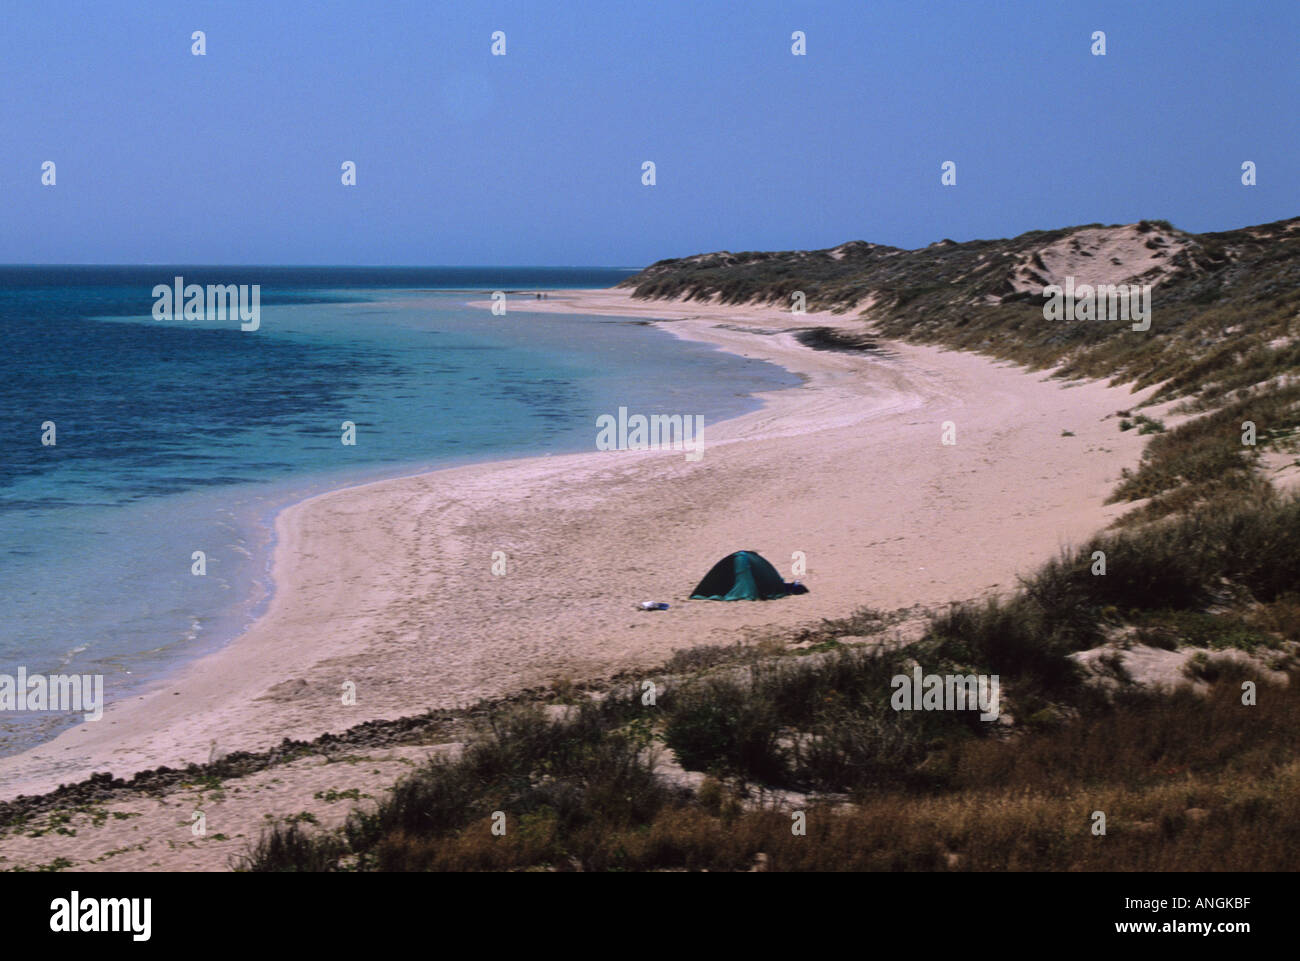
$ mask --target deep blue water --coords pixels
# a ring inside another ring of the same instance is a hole
[[[595,418],[623,406],[641,413],[700,414],[710,423],[757,407],[752,393],[796,384],[782,369],[682,341],[635,321],[526,313],[531,290],[611,286],[629,272],[609,269],[503,268],[219,268],[159,267],[0,267],[0,671],[104,673],[110,701],[237,635],[263,607],[270,591],[271,519],[283,505],[330,488],[433,466],[500,457],[594,449]],[[261,284],[261,326],[243,332],[237,320],[154,320],[152,288],[179,275],[189,284]],[[0,752],[10,753],[71,723],[65,715],[0,714]],[[504,318],[466,305],[497,289],[515,293]],[[199,549],[207,556],[207,575],[193,576],[191,555]],[[356,424],[356,446],[340,443],[342,422]],[[55,423],[56,445],[41,445],[44,423]]]

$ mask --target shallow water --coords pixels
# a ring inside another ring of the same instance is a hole
[[[702,415],[708,424],[758,407],[751,393],[796,385],[797,379],[779,368],[687,342],[636,321],[526,313],[528,296],[514,295],[503,318],[465,304],[491,290],[609,286],[626,271],[505,270],[207,269],[203,268],[0,268],[0,326],[7,349],[0,359],[0,673],[103,673],[108,700],[121,697],[240,633],[270,598],[271,520],[282,506],[330,488],[470,461],[595,449],[596,417],[618,411]],[[236,321],[153,320],[151,288],[179,273],[193,283],[262,283],[261,328],[246,333]],[[54,735],[81,715],[0,713],[0,753],[9,754]],[[45,421],[56,423],[56,445],[40,444]],[[341,444],[343,421],[355,423],[356,445]],[[196,550],[205,553],[206,575],[192,574]]]

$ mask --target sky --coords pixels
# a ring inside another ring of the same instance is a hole
[[[704,251],[821,248],[857,239],[915,249],[940,239],[993,238],[1076,224],[1163,219],[1190,231],[1222,230],[1300,215],[1300,3],[1295,0],[1125,0],[1111,3],[1001,0],[820,0],[813,2],[630,0],[496,2],[91,0],[6,1],[0,23],[0,263],[141,263],[416,265],[641,265]],[[341,184],[343,161],[356,163],[356,186]],[[943,162],[956,163],[956,185],[941,184]],[[1256,186],[1241,184],[1244,161],[1256,164]],[[206,33],[206,55],[190,52],[195,30]],[[505,56],[492,56],[492,33],[506,34]],[[791,54],[793,32],[806,35],[806,56]],[[1091,54],[1097,30],[1106,32],[1106,55]],[[55,185],[41,184],[45,161],[55,162]],[[655,185],[642,184],[645,161],[655,163]]]

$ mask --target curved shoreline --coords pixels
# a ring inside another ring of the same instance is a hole
[[[152,693],[114,704],[96,724],[80,724],[47,743],[0,761],[0,797],[38,793],[102,770],[116,774],[207,760],[210,748],[262,750],[286,737],[305,739],[367,721],[456,706],[560,679],[652,666],[677,648],[782,630],[869,604],[884,608],[945,601],[998,588],[1066,540],[1085,537],[1120,509],[1099,506],[1113,478],[1137,457],[1141,444],[1099,420],[1133,401],[1127,390],[1094,384],[1063,386],[974,355],[892,344],[893,358],[811,350],[797,341],[794,328],[861,325],[851,316],[796,317],[767,308],[636,302],[615,290],[566,292],[512,307],[517,312],[642,316],[675,334],[780,365],[805,379],[798,388],[757,395],[764,407],[707,428],[703,460],[690,464],[680,452],[596,452],[523,458],[446,468],[330,490],[288,506],[275,517],[274,594],[264,614],[235,642],[189,665]],[[773,605],[692,605],[685,599],[696,578],[718,557],[740,546],[762,550],[782,568],[796,549],[806,552],[811,596]],[[939,422],[954,418],[961,432],[957,447],[939,448]],[[647,615],[633,609],[644,598],[669,601],[668,612]],[[505,552],[508,573],[492,575],[493,551]],[[983,471],[994,459],[1018,462],[1022,469]],[[1028,469],[1057,486],[1037,490]],[[355,685],[356,704],[343,704],[346,684]]]

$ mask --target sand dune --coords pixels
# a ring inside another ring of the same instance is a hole
[[[860,326],[849,318],[697,304],[637,303],[620,291],[590,291],[511,303],[521,322],[546,323],[546,311],[659,318],[675,334],[783,365],[805,377],[805,386],[766,395],[764,409],[706,429],[704,457],[693,463],[676,451],[595,451],[589,453],[475,465],[331,492],[286,509],[277,520],[276,594],[266,615],[238,640],[147,695],[111,706],[101,721],[71,729],[52,742],[0,762],[0,796],[36,793],[101,770],[125,776],[139,769],[207,760],[213,739],[224,748],[260,749],[288,737],[310,737],[367,720],[456,705],[551,681],[654,666],[677,648],[742,639],[855,610],[938,603],[1013,586],[1015,576],[1107,523],[1120,510],[1100,504],[1123,468],[1136,463],[1142,440],[1107,417],[1135,401],[1129,391],[1094,383],[1066,385],[973,355],[892,343],[886,356],[816,351],[799,344],[796,326]],[[759,550],[788,575],[793,552],[806,554],[811,594],[770,603],[719,604],[686,599],[695,582],[719,556],[740,548]],[[640,600],[667,600],[667,612],[638,612]],[[954,447],[939,443],[945,420],[957,427]],[[494,551],[505,552],[508,573],[492,575]],[[355,684],[356,705],[342,704],[345,683]]]
[[[1038,294],[1049,284],[1062,285],[1072,276],[1079,284],[1099,285],[1137,283],[1157,284],[1178,271],[1172,261],[1189,246],[1188,240],[1176,232],[1153,227],[1144,231],[1138,223],[1121,227],[1083,228],[1045,246],[1022,259],[1011,278],[1013,291]]]

